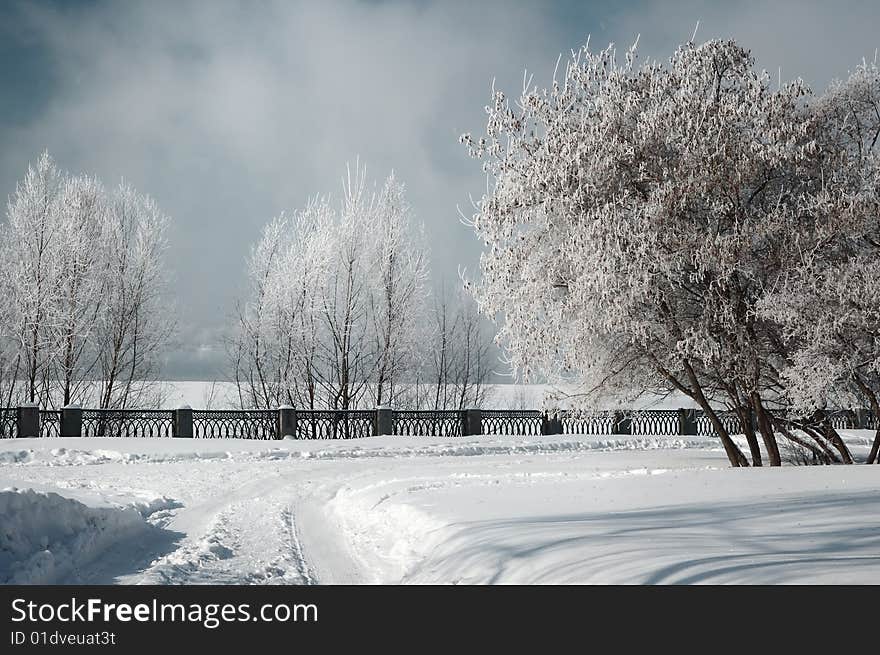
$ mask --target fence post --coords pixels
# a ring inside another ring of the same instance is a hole
[[[389,406],[380,406],[376,408],[376,436],[393,435],[394,412]]]
[[[462,434],[465,436],[482,435],[482,430],[481,409],[477,408],[468,408],[463,411],[463,429]]]
[[[678,408],[679,422],[679,435],[688,436],[695,436],[698,434],[695,410],[690,409]]]
[[[60,437],[82,437],[82,410],[80,406],[76,405],[69,405],[61,408],[60,423]]]
[[[193,411],[191,407],[187,405],[183,405],[174,411],[174,438],[193,438]]]
[[[621,435],[632,435],[632,419],[623,412],[618,411],[614,413],[614,421],[612,434]]]
[[[868,410],[864,409],[857,409],[853,411],[854,415],[854,429],[865,429],[867,426],[867,416]]]
[[[278,426],[276,439],[297,438],[297,418],[295,408],[289,405],[283,405],[278,408]]]
[[[552,419],[548,413],[544,412],[542,415],[541,435],[556,435],[564,433],[561,421],[558,414],[552,414]]]
[[[21,438],[40,437],[40,426],[39,405],[35,403],[25,403],[17,407],[17,437]]]

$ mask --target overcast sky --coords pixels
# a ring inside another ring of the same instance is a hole
[[[283,210],[294,211],[317,193],[338,192],[345,163],[359,156],[372,177],[382,178],[393,168],[407,185],[410,201],[429,235],[435,280],[455,284],[459,267],[475,271],[481,245],[458,218],[457,205],[468,211],[470,195],[479,196],[486,184],[478,163],[468,158],[457,137],[464,131],[482,133],[492,77],[500,88],[517,93],[525,68],[543,85],[550,79],[557,56],[581,45],[590,34],[592,46],[628,45],[640,34],[640,56],[667,59],[677,44],[690,38],[698,20],[697,40],[732,36],[756,55],[758,66],[788,78],[802,77],[818,91],[880,47],[880,2],[592,2],[437,1],[189,2],[3,1],[0,7],[0,194],[10,195],[31,161],[47,148],[63,169],[96,175],[109,185],[124,177],[141,191],[151,194],[173,219],[169,260],[174,304],[182,310],[181,344],[168,366],[168,377],[209,378],[222,375],[221,335],[244,288],[244,261],[263,224]]]

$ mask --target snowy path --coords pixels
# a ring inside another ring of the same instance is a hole
[[[333,443],[153,440],[20,440],[0,443],[0,487],[52,491],[64,496],[51,502],[37,493],[30,508],[19,507],[21,494],[0,493],[9,503],[0,506],[26,534],[6,545],[0,534],[0,579],[11,579],[13,569],[19,581],[194,584],[203,583],[289,584],[380,583],[521,583],[880,582],[880,467],[792,467],[781,470],[731,470],[711,440],[488,437],[452,440],[396,437]],[[70,525],[68,531],[43,535],[29,517],[42,512],[50,524]]]

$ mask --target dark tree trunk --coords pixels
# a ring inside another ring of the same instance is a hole
[[[735,467],[745,467],[749,465],[748,460],[731,438],[725,427],[715,411],[710,405],[705,395],[693,369],[689,362],[683,361],[684,367],[694,393],[694,398],[711,422],[722,443],[731,465]]]
[[[880,459],[878,459],[878,451],[880,451],[880,428],[878,428],[876,432],[874,440],[866,462],[868,464],[880,464]]]
[[[762,456],[755,432],[752,425],[752,412],[750,407],[739,404],[735,410],[742,426],[747,440],[752,458],[752,465],[759,468],[763,465],[762,460]]]
[[[868,464],[880,463],[880,458],[878,458],[878,451],[880,451],[880,402],[875,392],[856,376],[856,382],[860,389],[867,398],[871,406],[872,411],[874,415],[878,420],[878,427],[876,431],[874,440],[866,462]]]
[[[832,460],[829,455],[819,448],[796,436],[787,428],[783,422],[774,420],[774,424],[779,432],[780,432],[790,441],[808,450],[812,453],[815,460],[827,465],[831,464]]]
[[[840,463],[840,459],[826,443],[826,439],[823,434],[813,427],[803,424],[796,424],[796,427],[800,428],[806,434],[811,437],[829,458],[832,463]]]
[[[835,449],[839,452],[843,463],[853,465],[854,461],[848,448],[832,425],[826,413],[822,411],[817,413],[820,424],[822,427],[822,432]]]
[[[781,466],[781,458],[771,422],[757,392],[752,392],[751,397],[752,408],[755,413],[759,429],[761,433],[768,456],[770,466]]]

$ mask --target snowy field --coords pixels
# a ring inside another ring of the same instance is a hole
[[[24,439],[0,441],[0,581],[8,583],[286,583],[880,583],[880,467],[854,466],[730,469],[715,440],[693,437],[483,437],[464,438],[384,437],[335,442],[139,439]],[[871,433],[845,433],[855,452],[863,458]]]

